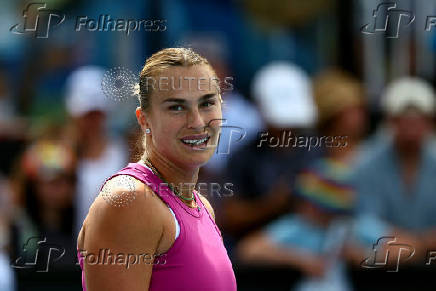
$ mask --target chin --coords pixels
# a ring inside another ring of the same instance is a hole
[[[205,165],[211,158],[213,154],[213,150],[209,150],[199,154],[195,154],[185,155],[183,160],[184,160],[186,164],[188,164],[193,167],[201,167]]]

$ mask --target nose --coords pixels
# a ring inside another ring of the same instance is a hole
[[[199,111],[196,108],[191,110],[190,111],[187,116],[187,124],[188,128],[193,129],[202,129],[205,127],[205,123]]]

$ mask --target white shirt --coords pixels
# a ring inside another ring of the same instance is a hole
[[[100,188],[106,179],[126,166],[128,159],[127,153],[128,153],[126,146],[123,144],[109,141],[106,151],[97,159],[84,159],[79,162],[77,172],[78,176],[76,202],[76,221],[75,226],[76,234],[78,234],[91,205],[99,193]]]

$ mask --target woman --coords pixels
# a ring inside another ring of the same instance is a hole
[[[236,280],[219,230],[214,221],[214,213],[209,202],[189,185],[195,185],[200,167],[208,161],[214,152],[220,132],[221,106],[222,101],[216,75],[209,62],[188,48],[169,48],[157,52],[148,59],[140,74],[139,95],[140,106],[136,110],[136,117],[145,135],[144,144],[145,151],[140,161],[132,163],[108,179],[90,209],[78,238],[79,260],[83,269],[82,283],[85,291],[101,290],[236,290]]]

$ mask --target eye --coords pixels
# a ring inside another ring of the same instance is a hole
[[[210,101],[206,101],[202,103],[201,102],[201,107],[209,107],[215,105],[216,102],[214,101],[208,100]]]
[[[174,106],[170,106],[169,109],[169,110],[174,111],[181,111],[185,108],[181,105],[172,105]]]

